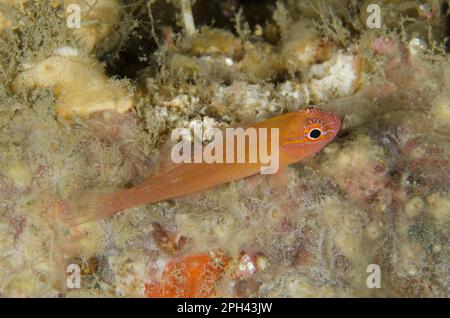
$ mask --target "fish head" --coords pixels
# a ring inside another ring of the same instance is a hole
[[[289,121],[290,123],[288,127],[285,127],[285,132],[280,141],[281,148],[291,157],[293,161],[298,161],[306,157],[313,155],[319,151],[335,138],[339,131],[341,126],[341,121],[339,117],[333,113],[321,110],[315,107],[308,107],[293,113],[293,120]]]

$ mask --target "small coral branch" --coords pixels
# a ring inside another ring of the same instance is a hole
[[[193,17],[192,12],[192,5],[191,0],[178,0],[181,8],[181,11],[184,28],[187,35],[193,35],[196,31]]]

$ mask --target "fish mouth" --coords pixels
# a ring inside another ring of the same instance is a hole
[[[330,112],[324,112],[323,115],[325,117],[325,121],[330,129],[328,130],[330,131],[332,135],[337,136],[341,129],[341,118],[335,114]]]
[[[329,119],[330,122],[332,127],[333,127],[337,134],[340,131],[341,127],[341,118],[338,116],[332,113],[328,113]]]

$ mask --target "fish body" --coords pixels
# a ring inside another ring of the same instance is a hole
[[[228,148],[223,144],[223,158],[222,162],[209,163],[205,162],[170,164],[168,169],[151,175],[141,183],[131,188],[112,193],[88,193],[81,198],[80,214],[75,220],[77,224],[94,218],[112,215],[125,209],[136,206],[178,197],[208,189],[226,183],[260,173],[264,165],[260,157],[253,161],[248,160],[250,152],[256,150],[258,154],[261,149],[251,149],[256,145],[249,142],[244,144],[246,162],[227,162],[226,157]],[[257,147],[267,147],[267,153],[273,155],[277,148],[277,164],[281,170],[289,164],[295,163],[320,151],[324,146],[335,138],[340,128],[340,119],[332,113],[321,111],[316,108],[307,108],[302,110],[281,115],[247,126],[254,129],[258,138]],[[169,157],[161,160],[171,160]],[[273,143],[276,135],[277,142]]]

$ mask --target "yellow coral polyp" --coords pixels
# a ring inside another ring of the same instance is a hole
[[[74,115],[81,116],[85,116],[95,112],[110,110],[122,113],[131,109],[134,104],[132,92],[125,87],[120,81],[110,79],[106,75],[101,65],[97,62],[88,58],[84,59],[77,57],[71,57],[55,55],[47,58],[35,64],[30,65],[15,78],[13,85],[13,89],[17,91],[23,88],[27,89],[40,88],[50,88],[53,92],[56,98],[56,111],[58,115],[65,118],[69,118]]]

